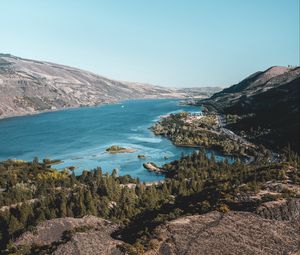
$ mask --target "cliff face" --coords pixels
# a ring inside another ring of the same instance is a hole
[[[0,118],[33,113],[40,111],[45,111],[59,109],[67,107],[75,107],[95,105],[105,103],[110,103],[119,100],[134,98],[157,98],[182,97],[185,93],[176,90],[139,83],[117,81],[100,76],[93,73],[75,68],[42,61],[38,61],[25,59],[6,54],[0,54]]]

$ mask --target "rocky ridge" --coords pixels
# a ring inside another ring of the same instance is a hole
[[[288,83],[296,79],[300,76],[300,68],[298,67],[292,68],[280,66],[273,66],[266,70],[257,72],[249,76],[240,82],[214,94],[208,101],[212,100],[216,103],[222,104],[223,108],[225,106],[227,107],[241,100],[244,96],[248,98],[250,97],[280,86]]]

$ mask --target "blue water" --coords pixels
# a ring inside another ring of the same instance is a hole
[[[90,170],[99,166],[105,171],[111,172],[116,167],[120,175],[129,174],[134,177],[138,177],[143,181],[150,181],[159,180],[164,177],[149,172],[143,168],[143,162],[152,161],[159,165],[178,159],[182,153],[190,153],[195,149],[176,147],[168,140],[152,133],[149,128],[160,116],[175,112],[185,111],[194,112],[200,111],[199,107],[178,105],[178,100],[131,100],[116,104],[85,108],[71,109],[28,116],[0,120],[0,160],[12,158],[31,160],[36,156],[40,158],[61,159],[64,163],[54,166],[58,168],[76,166],[75,174],[79,174],[85,169]],[[109,154],[104,150],[111,145],[118,145],[123,147],[135,149],[135,153]],[[138,159],[137,154],[144,154],[147,159]]]

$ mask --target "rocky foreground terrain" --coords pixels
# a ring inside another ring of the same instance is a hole
[[[67,66],[42,61],[38,61],[20,58],[9,54],[0,54],[0,118],[20,115],[31,114],[38,112],[55,110],[65,108],[73,107],[90,106],[107,103],[112,103],[121,100],[128,99],[151,98],[183,98],[187,96],[207,97],[212,91],[217,92],[218,88],[179,90],[149,85],[141,83],[117,81],[100,76],[90,72]]]
[[[202,215],[197,215],[181,217],[177,219],[160,226],[155,230],[157,238],[152,240],[153,249],[147,252],[146,255],[203,254],[259,254],[263,255],[270,254],[295,254],[300,248],[299,230],[300,222],[300,199],[293,199],[279,203],[271,202],[255,213],[231,211],[227,213],[222,213],[215,211]],[[123,249],[124,242],[115,239],[111,236],[118,226],[106,220],[92,216],[87,216],[83,218],[62,218],[50,220],[40,223],[32,232],[26,232],[14,242],[17,246],[32,247],[39,247],[39,254],[55,254],[59,255],[68,254],[90,254],[88,255],[97,254],[126,254]]]
[[[122,244],[122,242],[114,239],[110,236],[113,231],[117,229],[117,225],[103,219],[92,216],[86,216],[82,218],[72,218],[68,217],[55,219],[46,221],[38,225],[36,229],[32,232],[25,232],[16,242],[16,246],[25,246],[30,247],[35,246],[44,247],[45,252],[53,252],[53,254],[122,254],[121,250],[117,247]]]
[[[299,231],[288,222],[269,220],[265,220],[255,214],[244,212],[232,212],[222,214],[218,212],[213,212],[203,215],[195,215],[177,219],[166,224],[158,229],[162,240],[158,242],[158,247],[156,251],[152,251],[147,254],[151,255],[192,254],[204,255],[209,254],[259,254],[263,255],[270,254],[289,254],[298,251],[299,247]]]

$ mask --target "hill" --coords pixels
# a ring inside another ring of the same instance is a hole
[[[238,83],[215,94],[210,98],[199,102],[210,110],[223,114],[226,123],[228,127],[243,136],[253,141],[261,143],[276,150],[279,150],[286,146],[290,145],[292,149],[298,152],[300,151],[299,138],[300,122],[299,117],[300,87],[299,89],[300,79],[300,67],[293,68],[281,67],[276,66],[270,68],[263,72],[257,72]]]
[[[18,57],[8,54],[0,54],[0,118],[21,115],[72,107],[90,106],[99,104],[110,103],[120,100],[136,98],[168,98],[183,97],[186,93],[182,91],[145,84],[141,83],[116,81],[90,72],[67,66],[41,61],[31,60]]]
[[[300,67],[292,68],[285,67],[279,66],[275,66],[263,71],[259,71],[249,76],[237,84],[231,86],[221,91],[214,94],[210,99],[214,100],[214,103],[218,103],[221,108],[226,107],[242,100],[246,97],[250,97],[267,91],[273,88],[279,87],[292,81],[296,79],[300,76]]]

